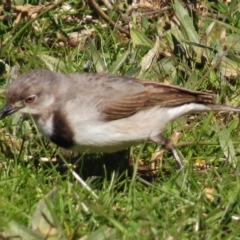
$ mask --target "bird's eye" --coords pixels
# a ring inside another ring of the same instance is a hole
[[[27,103],[33,103],[35,101],[36,97],[37,96],[30,96],[26,98],[25,101]]]

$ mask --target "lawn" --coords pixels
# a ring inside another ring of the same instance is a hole
[[[178,170],[170,153],[147,141],[124,152],[108,155],[104,154],[82,155],[59,149],[40,135],[31,119],[24,119],[18,114],[0,121],[0,239],[79,239],[83,240],[108,239],[153,239],[157,240],[198,239],[240,239],[240,157],[239,138],[240,134],[239,115],[226,112],[214,113],[210,112],[184,116],[169,124],[164,134],[173,140],[184,165],[183,170]],[[101,1],[93,0],[67,1],[3,0],[0,6],[0,79],[1,106],[4,104],[4,93],[9,83],[21,74],[33,69],[47,69],[61,73],[90,72],[117,74],[176,85],[193,90],[206,91],[216,94],[216,103],[240,107],[240,79],[239,75],[240,51],[240,4],[238,0],[226,1],[165,1],[157,0],[135,1]]]

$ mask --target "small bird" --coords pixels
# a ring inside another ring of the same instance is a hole
[[[0,119],[16,112],[31,116],[35,122],[40,132],[56,144],[61,147],[78,151],[91,153],[102,152],[110,153],[119,151],[147,140],[150,140],[171,151],[179,168],[181,168],[182,164],[175,148],[170,139],[163,136],[162,133],[167,124],[173,120],[183,115],[191,113],[206,111],[227,111],[240,112],[240,108],[214,104],[214,95],[207,93],[187,90],[179,87],[164,84],[156,82],[138,80],[134,78],[104,74],[85,73],[65,74],[56,73],[45,70],[34,70],[24,74],[11,83],[6,92],[6,104],[0,111]]]

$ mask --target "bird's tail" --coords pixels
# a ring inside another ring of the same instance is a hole
[[[213,111],[219,111],[234,112],[240,112],[240,107],[234,107],[221,105],[215,104],[207,104],[208,107]]]

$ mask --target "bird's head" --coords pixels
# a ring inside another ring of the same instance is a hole
[[[24,114],[29,114],[33,116],[37,116],[43,113],[53,104],[55,98],[54,96],[52,86],[53,88],[55,77],[56,79],[56,74],[49,71],[41,70],[37,70],[35,71],[31,71],[19,77],[19,78],[12,82],[6,92],[6,103],[4,107],[0,111],[0,120],[7,116],[17,112]]]

